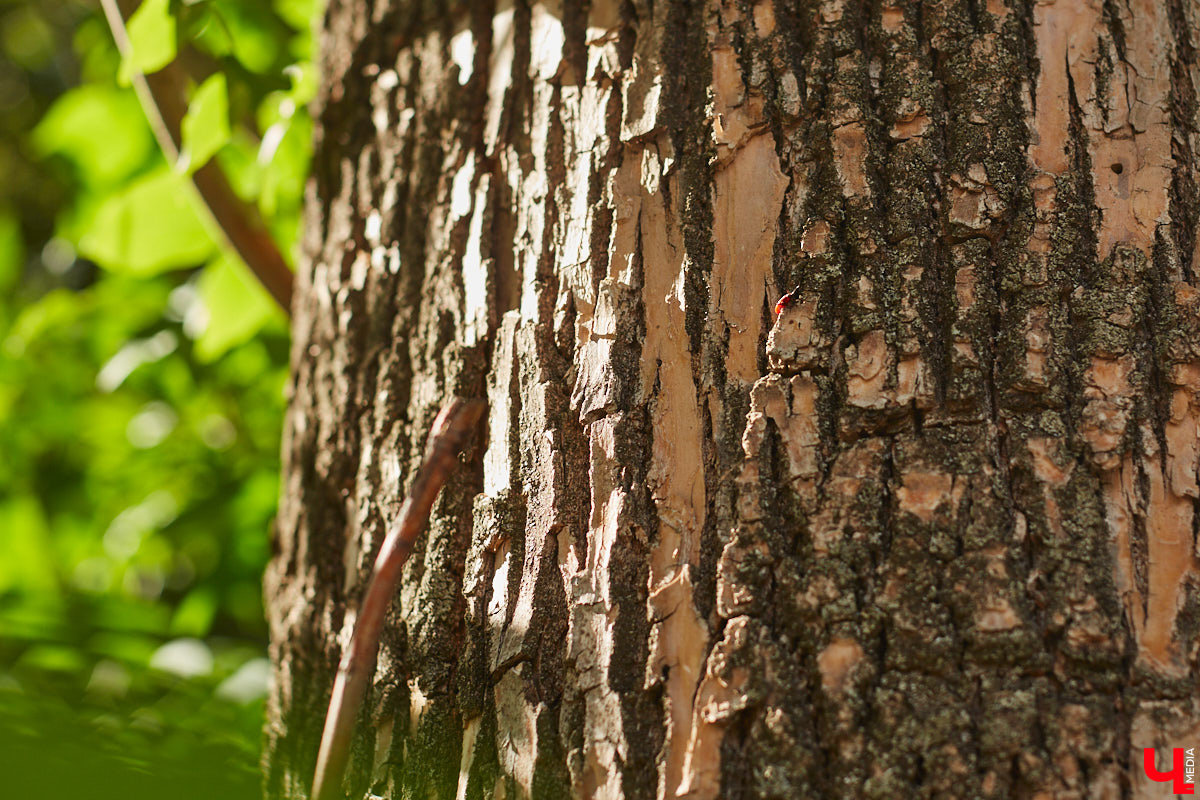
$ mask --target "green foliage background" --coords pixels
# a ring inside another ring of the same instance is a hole
[[[312,26],[318,0],[145,0],[129,21],[135,56],[123,65],[99,7],[84,0],[0,1],[0,197],[0,717],[0,795],[7,798],[255,797],[259,795],[258,758],[266,668],[260,584],[278,492],[278,456],[288,342],[286,319],[235,257],[223,251],[194,205],[185,174],[215,157],[240,195],[258,204],[285,254],[294,250],[312,131],[305,107],[314,89]],[[127,79],[131,69],[154,71],[175,58],[192,82],[182,165],[168,165],[157,148]]]

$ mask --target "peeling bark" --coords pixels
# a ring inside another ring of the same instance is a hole
[[[442,495],[394,603],[346,782],[350,796],[491,798],[1162,797],[1141,770],[1142,747],[1200,747],[1200,482],[1200,193],[1197,172],[1200,7],[1190,0],[934,0],[917,4],[848,0],[466,4],[332,1],[325,22],[318,135],[297,298],[284,494],[266,587],[276,671],[264,755],[268,796],[305,798],[329,690],[376,552],[419,463],[424,432],[447,394],[488,397],[487,427]],[[774,299],[796,286],[796,300],[775,318]]]

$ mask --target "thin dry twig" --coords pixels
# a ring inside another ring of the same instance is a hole
[[[482,414],[486,403],[453,396],[442,408],[431,429],[422,464],[394,525],[387,534],[377,558],[349,644],[340,663],[325,721],[313,782],[313,800],[331,800],[341,796],[340,789],[356,718],[369,681],[374,671],[385,614],[395,594],[405,562],[418,535],[427,523],[434,501],[456,463],[457,455]]]
[[[192,175],[192,180],[216,231],[238,254],[251,271],[286,313],[290,314],[294,277],[253,205],[245,203],[235,194],[217,163],[211,160]],[[181,142],[181,123],[187,108],[183,100],[184,79],[173,62],[150,76],[134,71],[131,81],[155,137],[169,163],[174,166],[179,162]],[[116,0],[100,0],[106,18],[119,52],[128,59],[132,49],[124,21],[124,16]]]

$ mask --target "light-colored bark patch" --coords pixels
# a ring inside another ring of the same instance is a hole
[[[805,293],[782,312],[776,319],[768,336],[766,350],[772,369],[792,368],[809,368],[817,363],[830,343],[815,323],[818,299],[815,293]]]
[[[995,632],[1008,631],[1020,626],[1021,622],[1008,600],[996,597],[987,599],[983,602],[975,620],[976,627],[980,630],[986,632]]]
[[[584,727],[579,771],[572,773],[574,792],[580,796],[617,800],[623,796],[619,766],[625,759],[627,746],[619,697],[610,685],[608,676],[610,664],[616,650],[612,625],[613,603],[609,584],[613,546],[627,524],[627,495],[622,489],[617,473],[620,468],[615,451],[614,420],[604,417],[587,426],[590,449],[591,516],[588,528],[586,565],[576,574],[569,574],[567,584],[570,613],[566,656],[574,663],[580,685],[588,688],[584,695]]]
[[[1058,176],[1070,169],[1068,151],[1071,99],[1078,103],[1086,131],[1095,203],[1101,214],[1098,236],[1099,256],[1106,259],[1117,244],[1131,244],[1149,256],[1157,227],[1167,221],[1171,168],[1169,109],[1170,88],[1169,37],[1166,9],[1154,0],[1142,0],[1116,8],[1124,31],[1126,62],[1110,38],[1096,36],[1095,30],[1104,25],[1100,0],[1077,2],[1038,3],[1034,9],[1034,29],[1041,69],[1036,90],[1036,114],[1030,125],[1034,141],[1029,154],[1036,169]]]
[[[1035,473],[1040,480],[1052,486],[1058,487],[1065,484],[1074,468],[1073,464],[1069,463],[1064,467],[1059,466],[1056,456],[1059,440],[1045,437],[1036,437],[1029,439],[1027,444],[1032,455]]]
[[[464,727],[460,761],[459,776],[456,792],[456,800],[467,800],[467,795],[469,784],[471,767],[474,759],[475,749],[482,721],[482,717],[475,717],[466,721]]]
[[[881,409],[888,403],[885,394],[888,353],[884,332],[880,330],[868,332],[857,344],[847,347],[845,356],[848,370],[847,391],[849,404],[866,409]]]
[[[782,173],[772,138],[764,135],[750,138],[716,174],[714,209],[714,257],[712,279],[712,308],[729,329],[727,364],[729,373],[749,386],[758,376],[757,357],[766,289],[770,282],[770,269],[777,225],[788,180]]]
[[[1192,536],[1194,506],[1191,499],[1171,492],[1157,463],[1147,464],[1150,484],[1150,493],[1147,511],[1148,567],[1148,590],[1143,625],[1137,626],[1141,656],[1151,661],[1157,670],[1180,676],[1187,675],[1186,655],[1175,635],[1175,624],[1183,600],[1186,580],[1195,573]]]
[[[840,693],[843,689],[853,668],[862,660],[864,653],[861,646],[856,640],[847,638],[836,638],[818,653],[817,662],[821,676],[822,686],[827,692]]]
[[[919,471],[910,471],[903,474],[902,482],[896,493],[900,509],[916,516],[924,522],[928,522],[932,520],[937,509],[945,502],[951,499],[951,491],[954,485],[954,478],[950,474]]]
[[[668,744],[661,778],[669,795],[680,785],[692,718],[692,703],[708,641],[707,627],[695,611],[688,568],[699,563],[699,538],[706,504],[703,477],[700,417],[684,325],[682,286],[677,280],[683,263],[669,258],[682,250],[670,248],[661,196],[648,197],[641,221],[646,266],[644,296],[649,320],[643,354],[644,363],[657,365],[657,392],[652,415],[654,434],[649,477],[660,523],[650,566],[650,610],[655,626],[651,642],[650,670],[667,670]]]
[[[728,621],[724,635],[709,655],[705,675],[697,693],[695,705],[695,715],[684,768],[684,779],[675,796],[695,800],[719,796],[721,772],[720,747],[726,726],[732,717],[747,706],[747,686],[750,680],[750,671],[744,667],[729,667],[728,663],[733,653],[747,646],[748,617],[740,616]]]
[[[839,127],[834,131],[833,142],[835,162],[843,193],[846,198],[865,197],[871,196],[866,174],[867,142],[866,130],[862,123],[854,122]]]
[[[502,773],[512,779],[523,798],[532,796],[534,769],[538,747],[537,722],[536,713],[525,699],[525,682],[520,674],[520,668],[506,672],[495,686],[497,733],[497,747]]]

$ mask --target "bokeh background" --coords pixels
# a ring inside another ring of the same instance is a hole
[[[188,75],[190,104],[184,142],[192,169],[215,157],[241,197],[259,206],[282,250],[292,258],[312,135],[305,107],[314,90],[313,47],[319,0],[146,0],[126,5],[135,57],[124,65],[98,4],[81,0],[0,0],[0,439],[0,798],[231,798],[260,796],[258,765],[267,668],[260,584],[279,487],[278,458],[288,343],[286,319],[235,257],[223,251],[193,204],[185,168],[166,164],[126,78],[133,67],[151,71],[174,59]]]

